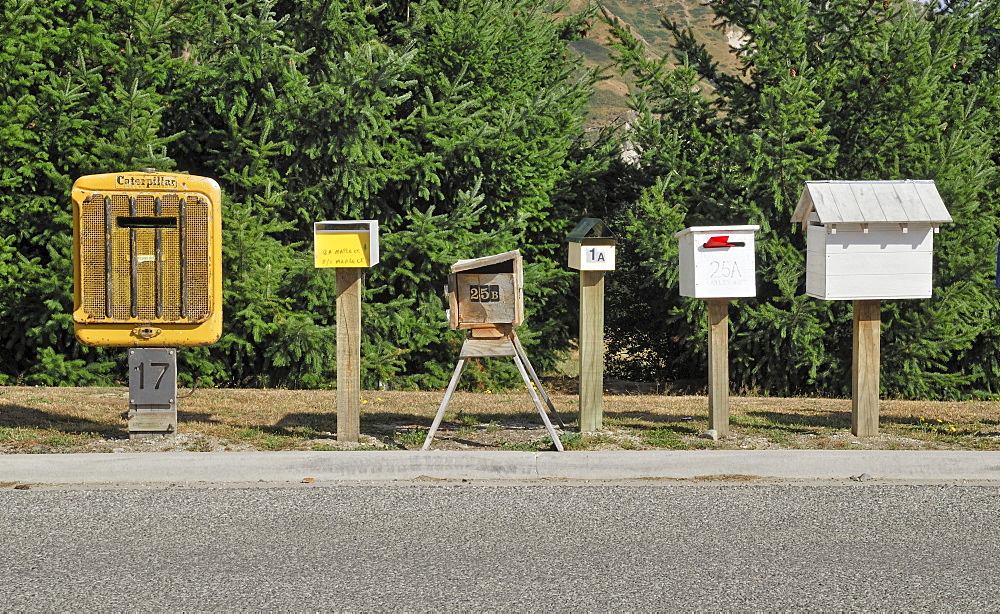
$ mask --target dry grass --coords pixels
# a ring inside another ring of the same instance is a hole
[[[201,389],[179,402],[179,435],[151,440],[129,440],[124,415],[127,405],[125,388],[42,388],[6,387],[0,390],[0,453],[81,452],[89,451],[414,449],[420,447],[443,395],[439,392],[365,391],[362,396],[362,441],[356,445],[336,442],[336,392],[330,391]],[[707,427],[707,402],[704,396],[679,396],[637,393],[637,387],[611,384],[604,401],[604,431],[586,434],[576,432],[577,396],[565,393],[551,394],[556,407],[567,424],[561,438],[568,449],[757,449],[780,448],[823,449],[1000,449],[1000,402],[882,401],[880,436],[862,439],[851,436],[849,399],[733,397],[731,403],[732,437],[715,442],[698,437]],[[525,390],[496,393],[456,393],[433,445],[434,449],[549,450],[551,443]]]

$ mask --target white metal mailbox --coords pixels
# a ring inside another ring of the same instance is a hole
[[[751,297],[756,296],[755,273],[755,252],[754,233],[760,228],[756,224],[735,226],[707,226],[687,228],[675,234],[679,241],[680,295],[702,299]]]
[[[933,181],[807,181],[791,221],[801,223],[807,234],[807,255],[806,292],[809,296],[827,300],[862,300],[928,298],[932,295],[933,236],[941,223],[952,221]]]

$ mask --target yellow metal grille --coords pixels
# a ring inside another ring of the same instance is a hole
[[[211,315],[210,239],[209,235],[211,207],[205,196],[192,193],[93,193],[83,201],[80,212],[80,249],[82,309],[94,320],[109,322],[158,322],[201,323]]]

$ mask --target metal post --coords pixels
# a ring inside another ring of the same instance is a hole
[[[137,438],[175,434],[177,430],[177,369],[176,364],[177,350],[173,348],[130,348],[128,352],[129,378],[129,398],[128,429],[130,438]]]

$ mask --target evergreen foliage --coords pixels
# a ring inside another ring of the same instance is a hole
[[[991,276],[997,237],[997,121],[996,3],[955,3],[938,7],[853,0],[842,2],[722,0],[711,3],[721,23],[744,30],[747,44],[739,52],[743,73],[724,74],[685,28],[664,20],[675,37],[675,58],[652,60],[629,30],[613,21],[620,68],[634,76],[636,119],[632,138],[642,156],[636,168],[625,169],[632,192],[616,217],[629,252],[614,283],[642,292],[610,292],[616,301],[610,316],[611,371],[629,377],[645,372],[663,380],[703,379],[706,367],[705,318],[699,301],[678,297],[674,232],[693,225],[757,223],[758,297],[732,308],[731,375],[734,387],[773,393],[850,393],[851,315],[849,302],[823,302],[804,296],[804,235],[788,223],[806,179],[934,179],[955,221],[936,236],[933,299],[883,302],[882,383],[884,393],[914,397],[952,397],[997,389],[997,295]]]
[[[383,238],[381,263],[367,273],[364,301],[363,386],[436,387],[447,381],[460,335],[448,330],[442,291],[451,262],[521,247],[529,264],[531,318],[526,327],[546,334],[533,351],[541,367],[552,363],[571,335],[564,308],[557,308],[570,279],[557,256],[565,226],[574,222],[567,190],[586,171],[576,143],[592,79],[566,51],[582,16],[560,22],[536,0],[428,0],[412,3],[310,0],[7,0],[0,3],[0,66],[8,77],[0,87],[0,111],[7,120],[0,133],[0,274],[0,341],[4,346],[0,382],[91,384],[124,377],[120,351],[80,346],[72,334],[70,183],[79,175],[152,167],[214,177],[223,186],[224,335],[217,345],[181,352],[181,382],[231,386],[326,386],[335,380],[335,275],[312,267],[312,222],[327,219],[379,219]],[[539,333],[523,332],[527,344]]]
[[[124,355],[116,348],[85,348],[73,336],[70,185],[79,175],[151,167],[214,177],[223,187],[224,334],[215,346],[181,351],[181,384],[324,387],[336,381],[335,275],[312,267],[312,222],[328,219],[379,219],[382,262],[366,272],[363,311],[363,387],[441,388],[450,376],[464,333],[448,330],[442,288],[453,261],[518,248],[525,254],[527,324],[518,331],[540,371],[553,366],[576,333],[576,274],[565,267],[564,235],[584,214],[605,218],[619,235],[618,270],[607,277],[608,375],[631,379],[703,382],[706,366],[704,305],[678,296],[676,231],[694,225],[758,223],[758,297],[732,308],[731,375],[735,387],[771,393],[850,393],[851,305],[804,296],[804,235],[789,222],[804,181],[814,179],[934,179],[955,220],[936,236],[933,299],[883,302],[882,383],[886,394],[930,398],[996,393],[1000,383],[1000,306],[992,277],[1000,198],[1000,6],[996,1],[956,0],[928,6],[910,3],[725,0],[711,3],[722,24],[736,25],[747,35],[739,74],[726,74],[683,27],[665,20],[675,39],[675,58],[653,59],[629,29],[613,22],[619,66],[633,81],[635,114],[625,137],[640,161],[625,163],[610,133],[586,134],[581,125],[593,78],[566,49],[589,15],[555,19],[554,8],[537,0],[425,0],[376,4],[352,0],[0,0],[0,228],[0,383],[87,385],[124,380]],[[474,386],[518,382],[509,360],[468,370],[463,383]]]

